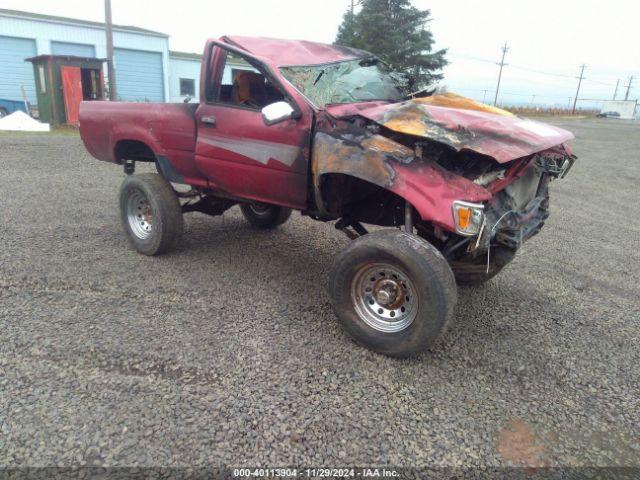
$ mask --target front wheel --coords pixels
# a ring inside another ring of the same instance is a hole
[[[120,208],[122,225],[132,246],[139,252],[146,255],[158,255],[165,252],[171,248],[183,232],[183,219],[181,207],[177,196],[170,184],[158,174],[146,173],[138,175],[128,175],[121,186],[120,195]]]
[[[376,352],[396,357],[408,357],[431,347],[445,330],[452,316],[457,297],[457,291],[454,277],[448,264],[439,251],[423,239],[400,231],[388,230],[371,233],[357,239],[339,255],[333,266],[330,278],[330,288],[334,309],[342,326],[355,340]]]
[[[248,203],[241,205],[241,211],[248,222],[253,226],[264,229],[272,229],[286,222],[291,215],[291,209],[284,207],[260,203]]]

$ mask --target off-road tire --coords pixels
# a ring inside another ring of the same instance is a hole
[[[285,223],[291,215],[292,211],[288,208],[279,206],[255,203],[257,204],[241,204],[241,211],[248,222],[255,227],[263,229],[273,229]]]
[[[158,174],[150,173],[128,175],[122,183],[120,191],[120,211],[123,228],[130,243],[140,253],[151,256],[166,253],[183,233],[183,219],[182,210],[176,193],[168,182]],[[148,232],[137,224],[135,219],[130,219],[130,213],[138,213],[135,217],[140,218],[143,212],[130,206],[137,198],[147,202],[144,211],[150,214],[151,226]]]
[[[335,312],[344,329],[359,343],[379,353],[395,357],[408,357],[432,347],[445,331],[452,317],[457,298],[457,288],[453,274],[443,255],[432,245],[419,237],[396,230],[383,230],[365,235],[353,241],[335,260],[331,270],[329,288]],[[362,297],[353,288],[369,265],[389,265],[408,280],[414,292],[412,308],[416,308],[415,316],[410,324],[399,331],[388,332],[372,327],[357,305]]]

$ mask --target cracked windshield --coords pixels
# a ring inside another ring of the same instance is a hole
[[[392,72],[376,59],[354,60],[325,65],[286,67],[280,69],[283,75],[297,88],[315,104],[320,107],[324,105],[378,100],[397,101],[403,98],[407,89],[407,79],[401,74]]]

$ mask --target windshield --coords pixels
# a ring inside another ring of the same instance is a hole
[[[404,97],[407,83],[401,74],[392,72],[376,59],[359,59],[324,65],[285,67],[279,68],[284,77],[296,87],[316,105],[322,107],[328,104],[336,104],[378,100],[397,101]]]

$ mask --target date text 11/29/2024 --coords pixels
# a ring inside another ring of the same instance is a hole
[[[303,468],[299,469],[293,468],[233,468],[233,478],[397,478],[400,476],[399,472],[393,469],[385,468]]]

